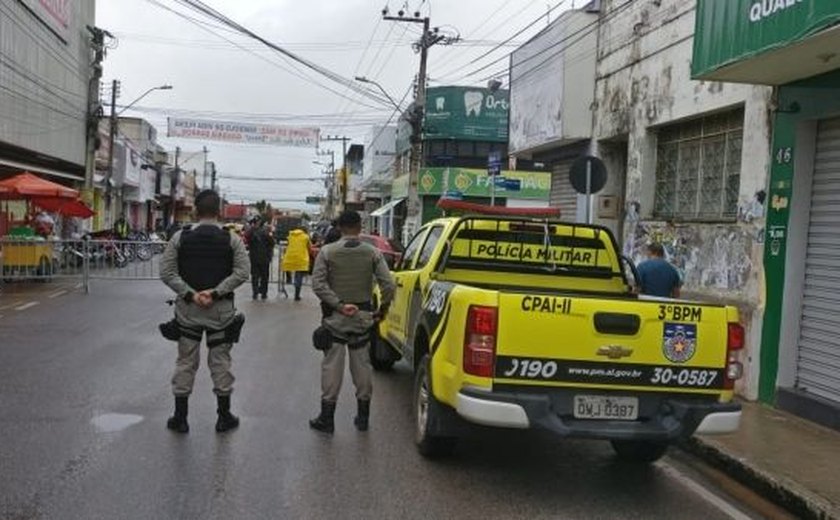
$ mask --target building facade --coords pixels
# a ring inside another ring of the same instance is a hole
[[[764,281],[764,319],[761,337],[759,397],[764,401],[840,430],[840,326],[837,319],[840,308],[840,128],[840,3],[817,0],[766,2],[751,0],[726,1],[698,0],[692,72],[697,80],[766,85],[775,89],[775,94],[766,116],[773,126],[772,146],[765,155],[770,161],[766,196],[767,204],[766,228],[762,229]]]
[[[604,0],[602,6],[596,73],[593,148],[623,182],[623,219],[620,230],[625,254],[637,262],[643,259],[645,245],[653,241],[664,245],[669,260],[680,270],[684,281],[683,294],[688,297],[738,306],[748,339],[743,361],[747,370],[738,390],[749,398],[757,398],[763,309],[762,264],[767,177],[770,165],[770,107],[772,88],[693,80],[690,68],[695,30],[695,1],[673,0],[627,2]]]
[[[584,213],[585,201],[573,188],[569,180],[569,170],[574,160],[590,152],[592,133],[592,108],[594,99],[596,31],[592,29],[599,23],[597,10],[588,8],[565,12],[546,28],[512,53],[510,80],[511,99],[510,132],[510,152],[517,170],[537,163],[552,172],[550,204],[560,210],[564,220],[580,222],[587,220]],[[613,175],[608,186],[598,197],[605,197],[616,192],[619,184]],[[609,222],[602,222],[616,229],[618,221],[616,214]],[[618,205],[613,200],[613,210]]]
[[[691,68],[695,30],[695,2],[683,0],[601,0],[565,14],[511,55],[511,151],[514,156],[546,161],[553,171],[551,204],[562,209],[568,220],[585,221],[584,196],[577,195],[568,184],[570,162],[584,153],[599,157],[605,164],[609,176],[605,187],[592,199],[590,221],[610,227],[621,242],[624,254],[636,262],[643,261],[648,243],[662,243],[669,261],[682,273],[684,297],[738,306],[749,338],[742,360],[748,372],[737,390],[750,399],[758,396],[761,350],[761,332],[764,315],[763,270],[764,237],[771,134],[772,88],[692,79]]]
[[[41,2],[37,0],[10,0],[0,3],[0,176],[26,171],[51,177],[55,181],[80,184],[84,181],[87,156],[87,129],[90,99],[93,78],[91,36],[87,26],[94,26],[95,0],[78,0],[71,2]]]

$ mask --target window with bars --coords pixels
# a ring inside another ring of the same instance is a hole
[[[657,156],[654,216],[660,218],[683,220],[728,220],[736,218],[740,180],[744,111],[740,109],[666,127],[660,130],[657,137]]]

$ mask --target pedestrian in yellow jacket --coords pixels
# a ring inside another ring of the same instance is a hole
[[[288,244],[282,260],[281,268],[283,272],[294,272],[293,280],[295,291],[295,301],[301,301],[300,294],[304,275],[309,271],[310,258],[309,254],[310,248],[310,239],[307,233],[303,229],[297,228],[290,232],[288,238]]]

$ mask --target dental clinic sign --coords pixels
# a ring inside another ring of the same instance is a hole
[[[452,87],[435,87],[427,89],[424,129],[424,139],[447,139],[496,142],[506,143],[508,138],[509,94],[507,90],[492,90],[484,88]]]
[[[836,0],[698,0],[692,66],[692,77],[701,79],[715,76],[716,72],[741,62],[790,45],[805,39],[840,22],[840,1]]]
[[[74,0],[17,0],[54,33],[65,42],[69,40],[73,9]]]

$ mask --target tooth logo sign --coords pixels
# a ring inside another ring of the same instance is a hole
[[[466,116],[468,117],[472,115],[477,117],[481,115],[482,106],[484,99],[484,94],[479,91],[469,91],[464,94],[464,99],[466,110]]]
[[[445,108],[445,104],[446,98],[444,97],[437,97],[435,101],[436,103],[436,110],[439,112],[444,110]]]

